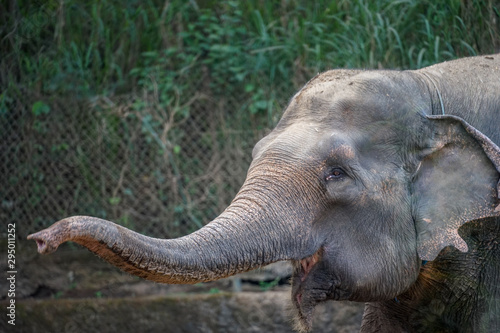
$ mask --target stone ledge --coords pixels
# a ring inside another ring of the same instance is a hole
[[[293,332],[291,320],[286,307],[290,302],[289,292],[272,292],[252,292],[205,294],[183,294],[155,297],[84,299],[68,299],[20,300],[16,302],[16,327],[9,325],[4,320],[0,321],[0,332],[65,332],[69,333],[102,332],[227,332]],[[314,332],[333,332],[346,333],[359,331],[363,304],[346,302],[328,302],[317,306],[314,317]],[[1,301],[1,308],[5,309],[7,302]]]

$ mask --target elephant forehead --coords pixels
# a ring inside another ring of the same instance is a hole
[[[310,151],[316,149],[323,135],[324,130],[320,124],[310,121],[299,121],[288,125],[286,128],[282,128],[276,129],[256,144],[253,153],[254,160],[261,158],[261,157],[279,154],[287,157],[296,161],[309,157]]]
[[[376,128],[380,129],[384,127],[400,127],[401,123],[408,123],[408,119],[418,115],[425,106],[411,101],[405,89],[391,80],[387,73],[362,73],[354,75],[339,75],[337,71],[331,71],[318,76],[310,82],[300,91],[293,98],[283,117],[282,125],[286,125],[299,119],[312,119],[324,123],[328,123],[337,128],[346,130],[355,127],[368,127],[372,129]],[[408,114],[407,110],[412,110]]]
[[[349,133],[349,134],[336,131],[328,131],[327,135],[324,135],[322,139],[318,141],[317,148],[318,153],[322,155],[325,159],[332,158],[340,158],[348,160],[353,160],[356,156],[356,151],[355,146],[352,139],[354,132]]]
[[[293,101],[300,103],[302,98],[306,99],[317,96],[330,97],[334,94],[345,94],[344,90],[353,84],[355,77],[363,71],[338,69],[329,71],[319,74],[312,79],[294,96]]]
[[[350,160],[354,159],[356,155],[355,152],[354,147],[348,144],[343,142],[339,142],[339,143],[333,145],[329,151],[329,157],[335,157],[340,156]]]
[[[362,101],[353,89],[344,85],[335,84],[328,82],[321,82],[304,91],[300,91],[292,100],[289,106],[283,115],[282,124],[286,126],[302,119],[314,120],[319,122],[342,121],[353,112],[353,106]]]
[[[298,121],[289,125],[283,130],[278,132],[274,137],[274,139],[269,142],[269,148],[274,148],[289,149],[291,154],[306,150],[316,145],[320,138],[323,130],[321,124],[315,122],[303,120],[305,121]]]
[[[294,161],[303,160],[313,164],[336,161],[340,163],[352,163],[358,160],[358,141],[362,142],[365,136],[353,130],[348,133],[335,130],[327,130],[319,125],[311,124],[308,126],[292,126],[278,136],[267,148],[270,151],[277,150],[281,151],[285,150],[290,157],[294,159]]]

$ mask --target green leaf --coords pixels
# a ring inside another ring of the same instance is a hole
[[[268,104],[269,103],[265,100],[259,100],[254,103],[255,107],[259,109],[266,109]]]
[[[51,151],[53,152],[62,151],[67,151],[69,149],[69,145],[66,143],[62,143],[60,144],[54,145],[51,147]]]
[[[216,294],[220,293],[220,290],[217,288],[212,288],[207,292],[210,294]]]
[[[154,51],[147,51],[142,53],[142,56],[147,57],[154,58],[158,57],[158,52]]]
[[[247,92],[248,93],[253,91],[255,87],[253,86],[255,85],[250,84],[246,84],[245,87],[245,92]]]
[[[44,114],[48,114],[50,112],[50,108],[48,105],[41,101],[36,101],[32,106],[32,112],[35,116],[39,116]]]
[[[119,197],[112,197],[109,199],[109,203],[112,205],[117,205],[121,202],[121,198]]]

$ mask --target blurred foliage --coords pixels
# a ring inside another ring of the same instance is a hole
[[[52,223],[54,219],[79,212],[112,218],[125,225],[137,228],[138,215],[162,214],[162,209],[149,209],[149,214],[123,213],[132,198],[143,200],[148,190],[123,186],[124,178],[134,178],[154,192],[154,200],[168,208],[172,223],[184,224],[168,236],[175,236],[193,230],[212,218],[227,204],[227,198],[210,209],[193,200],[197,195],[217,196],[226,191],[233,193],[237,190],[219,180],[216,186],[201,182],[209,162],[191,151],[194,145],[211,154],[226,150],[230,129],[254,131],[235,143],[247,154],[256,140],[275,124],[292,93],[318,72],[331,68],[389,68],[412,69],[455,58],[500,51],[500,4],[495,0],[400,0],[278,1],[150,0],[144,1],[88,0],[9,1],[0,4],[0,82],[0,132],[3,138],[0,182],[9,185],[0,189],[4,218],[30,220],[32,229]],[[106,158],[90,156],[94,150],[67,138],[75,132],[85,134],[77,139],[98,147]],[[142,171],[137,167],[143,159],[152,159],[158,164],[167,165],[168,169]],[[61,204],[51,214],[40,216],[41,207],[47,210],[51,200]],[[55,165],[66,173],[44,170]],[[201,192],[191,187],[192,183],[207,188]],[[174,183],[167,192],[159,184]],[[63,162],[70,155],[76,158],[71,162]],[[250,161],[243,160],[243,171]],[[56,138],[62,131],[67,135]]]
[[[211,88],[214,93],[256,95],[266,98],[267,89],[259,89],[282,81],[292,82],[302,70],[307,75],[333,67],[392,68],[417,68],[452,58],[495,52],[500,47],[499,22],[499,3],[495,1],[462,0],[436,1],[389,0],[367,1],[362,0],[318,1],[186,1],[112,1],[49,0],[45,1],[11,1],[2,9],[4,24],[1,29],[2,65],[2,83],[15,82],[48,94],[69,94],[83,97],[122,93],[157,86],[161,93],[161,108],[171,103],[174,89],[180,94],[187,88]],[[253,110],[265,110],[267,99],[253,101]],[[208,80],[208,87],[202,85]]]

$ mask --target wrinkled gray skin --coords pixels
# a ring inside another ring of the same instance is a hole
[[[256,145],[246,181],[230,206],[216,219],[198,231],[179,239],[165,240],[149,238],[107,221],[89,217],[70,217],[28,238],[36,240],[41,253],[53,252],[61,242],[70,240],[81,244],[121,269],[150,280],[167,283],[193,283],[217,279],[281,260],[291,260],[294,266],[292,300],[299,329],[310,329],[314,305],[327,300],[348,300],[367,302],[362,327],[362,332],[500,331],[500,209],[498,195],[500,170],[500,54],[452,61],[415,71],[374,71],[334,70],[318,75],[293,97],[277,127]]]

